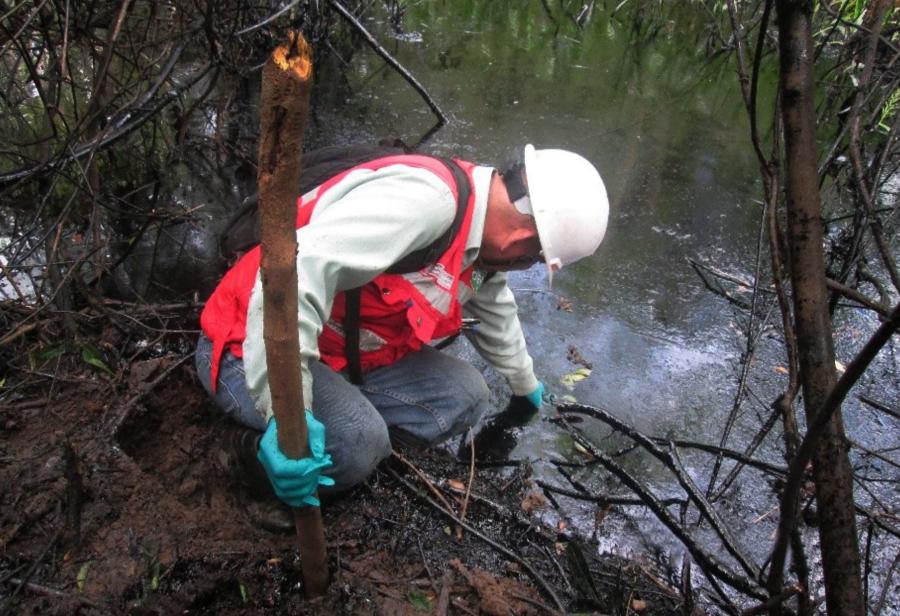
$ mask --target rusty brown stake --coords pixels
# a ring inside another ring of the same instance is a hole
[[[299,184],[304,129],[308,113],[312,73],[311,49],[301,34],[290,32],[288,44],[276,47],[263,69],[261,96],[258,183],[261,247],[261,270],[264,312],[264,336],[269,383],[274,414],[278,425],[278,446],[288,458],[299,459],[309,455],[302,388],[298,323],[298,280],[296,262],[297,245],[295,229],[297,188]],[[319,596],[327,591],[329,577],[321,512],[318,507],[304,507],[294,509],[305,592],[308,597]]]

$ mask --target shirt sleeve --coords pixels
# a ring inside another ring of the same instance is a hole
[[[426,247],[439,238],[451,224],[455,214],[456,203],[450,188],[432,172],[403,165],[394,165],[383,169],[354,171],[320,197],[309,224],[297,231],[298,247],[297,261],[299,289],[298,314],[304,401],[308,409],[313,407],[313,381],[308,365],[319,359],[318,338],[331,312],[334,297],[340,292],[366,284],[411,252]],[[243,345],[245,376],[249,391],[258,408],[268,419],[272,414],[271,397],[266,376],[265,350],[262,333],[262,282],[258,277],[249,302],[246,337]]]
[[[464,305],[464,314],[469,317],[478,318],[480,322],[475,330],[468,333],[468,338],[480,355],[505,377],[515,395],[527,395],[536,389],[538,382],[533,370],[533,361],[527,350],[525,339],[517,313],[517,305],[513,294],[507,283],[507,273],[498,272],[483,283],[471,300]]]

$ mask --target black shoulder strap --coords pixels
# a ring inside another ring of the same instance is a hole
[[[457,204],[455,216],[449,228],[436,240],[424,248],[411,252],[387,270],[387,273],[409,273],[417,271],[436,262],[450,246],[460,231],[467,209],[472,189],[465,171],[451,159],[439,158],[448,168],[453,176],[457,189]],[[360,332],[360,287],[345,291],[345,316],[344,321],[345,353],[348,363],[348,375],[352,384],[361,385],[363,381],[361,366],[359,342]]]
[[[415,272],[436,262],[449,247],[458,233],[463,221],[471,192],[471,188],[465,171],[451,159],[443,158],[437,158],[450,170],[457,188],[458,195],[456,213],[450,226],[443,235],[426,247],[411,252],[388,269],[387,273],[398,274]]]
[[[361,286],[345,291],[345,316],[344,320],[345,354],[348,363],[347,370],[350,381],[357,386],[362,385],[363,379],[361,366],[360,337],[360,320]]]

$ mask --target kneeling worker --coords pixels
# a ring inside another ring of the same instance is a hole
[[[315,504],[315,489],[324,494],[343,491],[365,480],[392,449],[391,440],[432,446],[467,430],[489,409],[489,392],[481,373],[465,361],[446,355],[427,343],[459,333],[464,315],[480,321],[468,337],[483,358],[506,378],[514,395],[526,398],[536,410],[541,406],[544,386],[535,376],[505,272],[545,261],[551,278],[561,267],[594,253],[606,232],[609,202],[599,173],[584,157],[562,150],[536,150],[528,144],[522,162],[504,170],[417,154],[404,154],[378,158],[337,174],[299,198],[297,223],[299,295],[299,329],[304,400],[307,405],[311,458],[289,461],[278,449],[266,368],[258,246],[243,256],[225,275],[203,309],[196,361],[200,380],[222,410],[249,429],[241,439],[245,458],[264,471],[280,499],[289,505]]]

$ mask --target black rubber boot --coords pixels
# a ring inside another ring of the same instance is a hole
[[[294,517],[290,507],[277,498],[264,468],[257,458],[257,453],[261,434],[254,430],[240,427],[227,430],[225,437],[225,448],[230,459],[229,467],[236,481],[246,492],[244,507],[250,519],[255,526],[271,532],[282,533],[290,533],[294,531]]]

